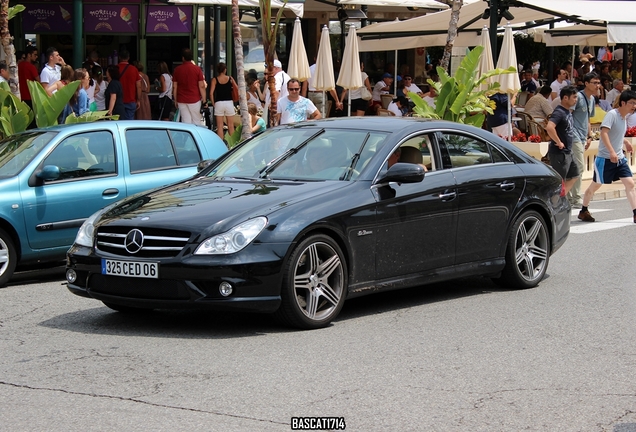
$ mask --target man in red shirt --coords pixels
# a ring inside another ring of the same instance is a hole
[[[33,46],[28,46],[25,51],[25,61],[18,62],[18,69],[19,87],[21,98],[28,106],[32,108],[32,99],[28,88],[27,81],[40,81],[39,74],[34,64],[34,63],[38,58],[38,53],[37,48]]]
[[[38,52],[36,46],[28,46],[25,51],[25,60],[18,62],[18,75],[20,95],[23,102],[24,102],[33,110],[32,99],[28,88],[27,81],[35,81],[40,82],[40,77],[36,67],[34,64],[38,59]],[[35,116],[28,128],[31,129],[36,127]]]
[[[118,65],[120,76],[119,80],[123,89],[123,101],[126,114],[124,120],[133,120],[135,112],[138,108],[141,97],[141,77],[137,68],[131,64],[129,64],[130,54],[127,50],[121,50],[119,57],[120,61]]]
[[[192,63],[193,55],[190,49],[186,48],[182,50],[182,64],[175,69],[173,75],[173,99],[177,104],[182,122],[200,125],[202,120],[201,111],[201,104],[206,102],[205,89],[205,82],[202,71],[199,67]]]

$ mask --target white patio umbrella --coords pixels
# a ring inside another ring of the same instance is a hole
[[[478,71],[477,78],[479,78],[485,73],[491,71],[495,69],[492,54],[489,32],[488,28],[485,25],[481,34],[480,45],[484,47],[484,49],[480,57],[480,60],[478,66]],[[490,77],[479,86],[479,90],[483,91],[487,89],[489,85],[495,82],[494,77]]]
[[[311,87],[323,92],[323,101],[326,100],[325,92],[335,89],[335,81],[333,67],[333,63],[330,44],[328,27],[326,25],[322,28],[318,54],[317,53],[315,73],[311,78]],[[325,103],[323,103],[322,113],[322,117],[325,118]]]
[[[296,17],[294,25],[292,40],[287,72],[290,77],[297,79],[302,82],[310,78],[310,74],[309,65],[303,39],[300,19]]]
[[[511,25],[506,25],[502,46],[497,63],[497,68],[509,69],[512,65],[516,70],[518,66],[514,42]],[[500,84],[499,92],[508,94],[508,123],[511,124],[511,96],[519,92],[521,87],[518,73],[510,73],[508,74],[503,74],[498,76],[498,81]],[[511,133],[508,133],[508,140],[511,141]]]
[[[364,86],[361,78],[360,63],[358,47],[358,39],[357,39],[355,26],[352,24],[349,29],[345,45],[340,72],[337,83],[340,86],[348,90],[348,117],[351,113],[351,90]]]

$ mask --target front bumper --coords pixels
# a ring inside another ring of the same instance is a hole
[[[100,300],[106,303],[137,308],[160,309],[192,309],[237,310],[256,312],[273,312],[277,310],[281,301],[280,293],[282,281],[282,272],[284,257],[289,245],[261,245],[249,247],[234,256],[192,256],[167,259],[134,259],[95,253],[91,248],[74,245],[67,254],[67,271],[71,269],[76,273],[76,281],[68,283],[68,289],[76,295]],[[102,258],[141,262],[150,261],[159,263],[159,278],[155,279],[106,275],[102,274]],[[232,286],[232,293],[228,296],[220,295],[219,286],[224,281]]]

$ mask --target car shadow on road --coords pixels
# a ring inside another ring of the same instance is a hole
[[[490,278],[478,277],[472,277],[410,288],[386,292],[350,299],[346,302],[344,308],[334,322],[342,321],[364,316],[388,312],[434,303],[447,301],[465,297],[487,294],[494,292],[504,292],[509,290],[496,285]]]
[[[63,314],[41,322],[42,326],[79,333],[167,338],[217,339],[249,337],[298,331],[278,322],[272,315],[198,310],[164,310],[143,312],[131,314],[117,312],[100,305]],[[381,293],[347,300],[340,314],[335,320],[335,324],[360,317],[381,314],[387,312],[465,297],[505,291],[487,278],[470,278]],[[319,331],[328,331],[331,326]],[[95,302],[89,304],[94,306]]]

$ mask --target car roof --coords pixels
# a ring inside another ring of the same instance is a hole
[[[69,124],[64,124],[56,125],[44,128],[40,128],[27,130],[27,132],[44,131],[52,131],[63,132],[84,131],[96,129],[108,129],[116,127],[123,127],[127,128],[136,127],[143,127],[163,129],[173,128],[192,129],[200,127],[203,129],[208,129],[203,127],[179,122],[163,122],[155,120],[119,120],[117,121],[100,121]]]
[[[354,116],[350,117],[346,117],[328,118],[307,122],[285,125],[288,127],[309,127],[314,126],[349,129],[364,129],[366,130],[393,133],[398,132],[410,132],[424,129],[446,128],[450,128],[458,130],[473,131],[478,128],[467,125],[441,120],[409,117],[369,116]]]

